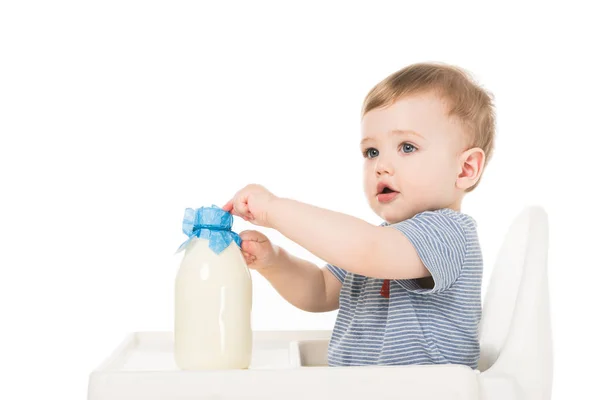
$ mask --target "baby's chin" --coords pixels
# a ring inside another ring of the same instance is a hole
[[[386,218],[382,217],[382,218],[387,224],[392,225],[396,224],[406,219],[404,218]]]
[[[394,209],[391,207],[385,207],[382,209],[374,210],[379,217],[389,224],[394,224],[402,221],[408,218],[403,215],[407,213],[402,211],[404,210]]]
[[[395,224],[411,218],[413,217],[421,211],[418,208],[414,209],[409,206],[408,208],[406,204],[388,204],[383,206],[379,205],[376,205],[376,208],[373,209],[378,216],[382,219],[389,224]]]
[[[416,214],[413,209],[412,204],[408,203],[403,197],[399,196],[391,202],[387,203],[381,203],[376,200],[370,204],[372,210],[382,219],[389,224],[394,224],[403,221],[412,217]]]

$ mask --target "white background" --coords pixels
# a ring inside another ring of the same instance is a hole
[[[598,245],[600,220],[597,201],[599,136],[598,120],[599,64],[597,57],[598,26],[590,7],[573,2],[508,6],[502,2],[467,4],[451,2],[418,6],[411,2],[345,4],[235,3],[152,1],[45,2],[7,1],[0,4],[0,305],[1,309],[0,398],[86,398],[88,374],[104,360],[130,331],[172,330],[174,280],[179,260],[173,253],[185,239],[180,226],[185,208],[223,204],[246,183],[261,183],[275,193],[379,223],[362,193],[359,135],[360,106],[367,91],[385,76],[415,61],[441,61],[462,66],[495,95],[498,119],[497,149],[478,189],[467,197],[463,210],[477,219],[485,260],[484,293],[500,242],[513,217],[527,204],[541,204],[549,214],[551,233],[549,269],[555,351],[554,398],[592,397],[597,385]],[[336,313],[314,314],[299,311],[281,299],[262,277],[254,273],[253,329],[331,329]],[[321,265],[320,260],[272,230],[264,230],[275,243]],[[239,232],[252,226],[237,217],[233,229]]]

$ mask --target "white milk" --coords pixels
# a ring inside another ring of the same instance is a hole
[[[249,367],[252,353],[252,333],[251,324],[252,290],[251,276],[240,250],[235,241],[219,254],[214,253],[208,246],[209,240],[195,237],[188,244],[176,278],[175,291],[175,360],[179,368],[188,370],[207,369],[244,369]]]

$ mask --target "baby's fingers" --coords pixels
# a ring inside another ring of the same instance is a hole
[[[248,252],[242,251],[242,253],[244,257],[247,264],[251,264],[256,261],[256,257]]]
[[[247,204],[241,199],[233,198],[226,203],[222,208],[223,210],[232,214],[232,215],[241,217],[248,221],[249,211]]]
[[[245,230],[239,233],[239,235],[243,241],[254,241],[263,242],[269,239],[262,233],[258,231],[254,230]]]
[[[242,217],[246,220],[250,220],[254,219],[249,209],[249,206],[247,201],[247,197],[241,197],[233,200],[233,207],[232,214]]]
[[[242,241],[242,250],[252,255],[253,255],[257,254],[255,253],[260,250],[260,247],[258,242],[253,240],[246,240]]]
[[[230,200],[222,207],[224,211],[231,212],[233,209],[233,200]]]

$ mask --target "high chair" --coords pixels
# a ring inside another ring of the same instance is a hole
[[[374,400],[393,399],[546,400],[551,398],[553,365],[547,270],[548,238],[547,213],[540,207],[527,207],[517,217],[509,228],[495,264],[485,298],[479,330],[481,350],[479,365],[475,370],[463,365],[327,367],[327,348],[331,331],[254,331],[253,359],[249,370],[211,371],[180,371],[173,363],[173,332],[138,332],[131,334],[111,356],[90,375],[88,394],[89,400],[150,399],[278,399],[294,400],[315,399]]]
[[[515,219],[506,236],[495,265],[484,301],[482,319],[480,325],[480,340],[481,350],[478,380],[482,399],[551,399],[553,369],[552,342],[547,267],[548,245],[548,218],[546,212],[540,207],[528,207]]]

